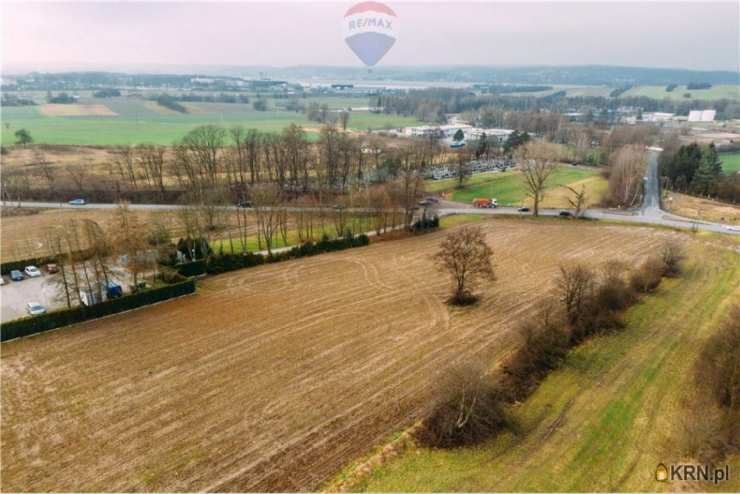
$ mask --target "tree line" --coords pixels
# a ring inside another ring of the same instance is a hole
[[[714,144],[701,145],[694,143],[682,146],[676,137],[668,143],[659,159],[660,173],[667,188],[676,191],[701,196],[714,198],[733,203],[740,203],[740,177],[738,173],[725,174],[722,168],[721,161]]]

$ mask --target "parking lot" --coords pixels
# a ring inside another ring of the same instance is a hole
[[[0,322],[5,322],[27,316],[26,307],[27,302],[37,302],[44,306],[48,311],[65,307],[66,302],[60,297],[56,297],[61,288],[55,281],[58,274],[51,275],[44,272],[41,277],[31,278],[26,277],[21,281],[15,282],[10,280],[10,276],[3,276],[5,284],[0,287]]]
[[[59,279],[60,274],[49,274],[45,269],[41,269],[42,277],[31,278],[25,275],[23,281],[11,281],[9,274],[2,276],[4,283],[0,288],[0,322],[5,322],[28,316],[25,305],[31,302],[36,302],[42,305],[49,312],[67,307],[63,286]],[[126,292],[131,282],[130,278],[120,267],[116,266],[116,274],[110,277],[111,281],[120,284]],[[77,293],[70,293],[73,306],[78,304]]]

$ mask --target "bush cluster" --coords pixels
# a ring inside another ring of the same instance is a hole
[[[432,407],[431,412],[424,422],[424,426],[417,431],[416,438],[421,443],[430,447],[450,448],[476,444],[493,435],[508,425],[509,421],[505,412],[501,392],[495,382],[486,374],[483,366],[467,364],[454,369],[443,378],[437,400]]]
[[[417,438],[426,446],[447,448],[477,443],[512,425],[506,418],[503,405],[525,399],[550,371],[559,367],[570,349],[591,335],[623,327],[621,313],[637,301],[640,293],[646,293],[655,289],[663,276],[676,276],[681,272],[680,263],[684,256],[682,250],[676,244],[666,244],[660,254],[649,259],[628,277],[624,272],[624,267],[618,262],[607,263],[599,273],[581,265],[561,267],[557,285],[557,296],[543,305],[537,313],[522,323],[518,331],[523,343],[506,360],[495,379],[484,377],[483,373],[466,368],[454,369],[439,389],[438,396],[417,434]],[[714,388],[718,401],[737,403],[740,389],[728,394],[726,383],[731,380],[712,377],[705,380],[719,383]],[[736,329],[728,338],[737,338],[734,347],[725,342],[714,345],[726,347],[725,357],[734,351],[734,360],[723,359],[722,369],[737,368],[738,340]],[[719,370],[708,370],[707,375],[716,376]],[[735,320],[740,321],[740,309],[736,309]],[[729,432],[737,432],[737,426]]]
[[[51,312],[38,316],[24,318],[1,324],[0,329],[0,341],[6,341],[18,337],[30,335],[73,324],[133,309],[195,292],[195,282],[192,278],[164,287],[139,291],[135,293],[106,301],[90,306],[83,306]]]

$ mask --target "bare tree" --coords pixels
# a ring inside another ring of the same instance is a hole
[[[576,218],[580,217],[585,207],[587,198],[586,193],[585,185],[581,185],[580,191],[568,185],[563,186],[570,191],[572,196],[568,197],[567,199],[572,208],[575,210],[574,215]]]
[[[343,131],[346,131],[350,117],[350,113],[347,110],[340,112],[339,117],[340,124]]]
[[[84,192],[84,187],[86,179],[88,175],[89,170],[85,163],[81,165],[66,165],[65,170],[72,180],[77,188],[79,192]]]
[[[559,299],[563,305],[566,314],[570,323],[575,323],[580,317],[585,309],[586,304],[593,292],[595,285],[595,277],[593,272],[581,264],[577,264],[572,266],[561,265],[558,279],[557,280],[557,290]]]
[[[539,204],[544,199],[544,195],[547,184],[549,178],[556,168],[556,163],[551,159],[554,155],[553,149],[551,144],[539,141],[532,141],[519,148],[518,152],[521,163],[522,175],[527,195],[533,199],[533,215],[538,217],[539,211]]]
[[[645,174],[647,165],[647,157],[645,149],[638,145],[629,145],[618,148],[610,157],[610,171],[608,189],[608,200],[613,205],[623,207],[631,207],[638,203],[641,198],[643,189],[643,178]]]
[[[279,227],[281,214],[280,210],[281,194],[279,189],[276,185],[270,184],[253,187],[251,196],[257,218],[258,228],[258,241],[259,247],[261,250],[263,241],[269,255],[271,255],[274,242],[275,233]]]
[[[440,270],[447,271],[451,276],[454,284],[452,297],[449,302],[458,305],[466,305],[474,302],[478,299],[472,294],[472,290],[479,280],[495,280],[492,262],[493,252],[485,241],[485,236],[480,227],[464,227],[450,233],[441,244],[440,249],[434,256]]]

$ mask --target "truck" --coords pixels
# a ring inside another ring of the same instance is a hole
[[[477,198],[473,200],[473,206],[477,208],[497,208],[498,206],[497,200],[494,198]]]

